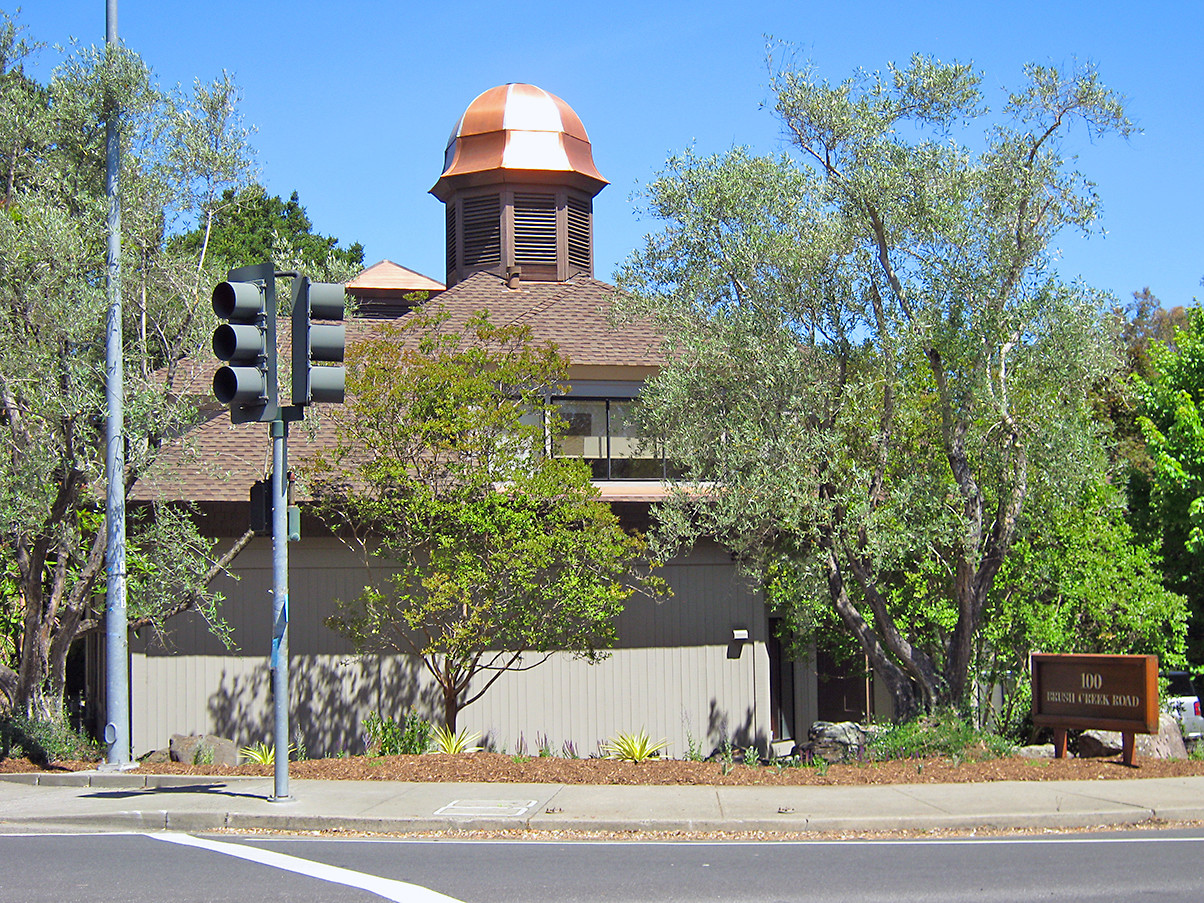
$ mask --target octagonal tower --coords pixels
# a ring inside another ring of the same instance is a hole
[[[491,272],[515,285],[522,281],[561,282],[579,274],[593,275],[592,200],[608,183],[595,168],[590,141],[578,116],[561,98],[528,84],[507,84],[485,91],[471,102],[453,129],[446,148],[444,171],[430,192],[446,204],[447,280],[448,288],[477,272]]]

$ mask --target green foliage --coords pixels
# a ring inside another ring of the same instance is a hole
[[[399,725],[392,716],[386,717],[371,712],[364,720],[364,728],[367,734],[367,748],[369,755],[420,755],[430,750],[432,725],[415,713],[408,713]]]
[[[212,765],[215,755],[215,748],[208,744],[202,742],[197,745],[194,754],[193,763],[200,765]]]
[[[949,711],[941,711],[931,715],[894,725],[874,735],[869,742],[867,753],[874,760],[939,757],[965,759],[995,758],[1010,755],[1013,748],[1009,741],[993,733],[978,730],[969,722]]]
[[[64,54],[44,85],[29,78],[22,67],[33,48],[9,16],[0,14],[0,348],[0,439],[8,451],[0,462],[0,531],[5,536],[0,569],[14,584],[0,594],[0,634],[19,621],[25,629],[15,709],[48,721],[62,718],[66,654],[77,637],[97,629],[104,574],[104,519],[97,502],[104,497],[105,333],[107,306],[105,283],[105,117],[120,109],[124,387],[126,485],[149,475],[161,451],[196,420],[196,412],[181,384],[181,363],[207,341],[209,264],[203,254],[181,254],[169,248],[165,236],[179,223],[207,221],[223,188],[242,186],[250,167],[246,133],[237,114],[238,90],[227,76],[171,94],[160,89],[139,57],[126,49],[77,46]],[[213,542],[200,537],[186,512],[148,509],[132,510],[127,528],[130,625],[158,627],[172,613],[195,608],[221,631],[211,592]],[[10,659],[13,651],[0,639],[0,650]]]
[[[275,746],[264,741],[260,741],[240,749],[240,756],[242,760],[251,764],[258,764],[263,765],[274,764]]]
[[[264,741],[260,741],[240,749],[240,756],[243,761],[251,764],[264,765],[275,765],[275,745]],[[291,743],[287,751],[290,757],[296,752],[295,748]]]
[[[1175,329],[1170,342],[1152,342],[1149,348],[1150,374],[1146,380],[1137,379],[1139,398],[1139,424],[1147,444],[1151,464],[1149,482],[1150,532],[1161,548],[1168,587],[1189,597],[1193,614],[1189,657],[1193,662],[1204,658],[1204,547],[1204,428],[1200,412],[1204,401],[1204,312],[1197,308],[1188,311],[1185,327]]]
[[[358,243],[340,249],[337,239],[317,234],[295,191],[286,202],[278,196],[269,196],[261,185],[253,184],[238,192],[231,188],[225,189],[218,202],[208,236],[208,254],[229,268],[270,259],[277,263],[277,269],[298,269],[321,281],[343,281],[363,268],[363,247]],[[206,235],[202,225],[171,240],[173,250],[197,254],[205,244]]]
[[[391,573],[353,600],[343,600],[327,624],[366,651],[398,651],[418,655],[443,692],[444,725],[453,730],[457,711],[483,695],[505,670],[531,668],[557,650],[596,661],[615,640],[614,622],[625,600],[638,588],[655,589],[642,540],[623,531],[610,508],[600,501],[582,461],[547,456],[544,451],[563,429],[545,393],[565,378],[567,362],[550,346],[534,346],[526,328],[495,326],[484,312],[456,325],[438,307],[411,313],[400,328],[387,329],[359,345],[347,372],[348,402],[335,417],[338,443],[332,454],[318,458],[309,475],[317,509],[339,536]]]
[[[473,744],[482,737],[480,731],[468,732],[466,728],[456,733],[444,725],[435,725],[432,731],[433,751],[445,754],[456,754],[480,751],[483,747]]]
[[[1014,733],[1027,716],[1031,695],[1027,661],[1030,652],[1157,654],[1164,668],[1183,667],[1187,612],[1184,598],[1163,588],[1156,554],[1136,541],[1122,514],[1114,489],[1101,484],[1085,495],[1076,506],[1036,506],[993,586],[976,655],[977,671],[985,687],[999,685],[1004,691],[1003,707],[998,714],[998,730]]]
[[[686,761],[697,762],[701,762],[705,760],[700,744],[687,728],[686,735],[686,751],[684,757]]]
[[[84,734],[74,730],[64,722],[33,719],[19,713],[0,718],[0,760],[23,757],[43,767],[59,760],[89,761],[101,758],[102,750]]]
[[[645,761],[656,756],[669,745],[666,739],[654,743],[646,731],[643,730],[637,734],[632,734],[621,732],[602,745],[602,752],[606,757],[636,763]]]
[[[633,311],[654,315],[669,336],[670,364],[646,384],[641,417],[646,433],[663,437],[691,480],[723,486],[719,493],[682,492],[659,513],[667,547],[704,535],[718,537],[773,588],[774,601],[794,626],[816,631],[834,620],[856,640],[891,693],[899,716],[964,701],[988,596],[1033,491],[1056,507],[1073,500],[1105,460],[1087,392],[1117,368],[1108,301],[1079,284],[1061,282],[1055,270],[1055,237],[1065,229],[1089,230],[1097,213],[1095,194],[1062,151],[1071,125],[1124,135],[1132,131],[1119,102],[1090,67],[1067,72],[1030,65],[1025,86],[1004,99],[1004,118],[989,116],[972,67],[915,57],[906,65],[829,84],[808,67],[782,68],[773,75],[776,106],[800,159],[755,156],[743,148],[705,158],[688,151],[673,158],[645,190],[645,208],[664,226],[619,271]]]

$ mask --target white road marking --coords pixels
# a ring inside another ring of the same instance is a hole
[[[260,864],[338,884],[362,889],[397,903],[464,903],[456,899],[417,885],[376,876],[253,847],[195,837],[187,834],[154,833],[143,835],[153,839],[199,848],[239,858]]]
[[[537,800],[455,800],[435,811],[434,815],[443,815],[467,817],[520,817],[536,804]]]

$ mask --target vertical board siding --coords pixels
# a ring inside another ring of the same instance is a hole
[[[461,712],[459,727],[481,731],[495,748],[514,752],[521,740],[535,754],[539,737],[546,737],[556,753],[570,740],[582,756],[598,752],[597,744],[622,732],[647,731],[653,738],[669,740],[668,755],[684,756],[690,735],[706,754],[723,742],[764,745],[769,736],[767,627],[763,600],[739,576],[727,555],[716,547],[703,547],[663,569],[674,594],[663,601],[633,598],[618,621],[619,646],[597,665],[559,653],[532,670],[503,675],[481,699]],[[258,540],[238,558],[237,580],[227,579],[219,587],[227,598],[222,610],[234,630],[237,650],[224,650],[199,618],[181,619],[163,646],[142,645],[134,650],[132,676],[134,746],[137,754],[165,746],[172,733],[215,732],[243,745],[267,739],[271,723],[267,654],[270,644],[271,545]],[[291,724],[311,756],[363,751],[362,719],[374,710],[399,719],[411,710],[436,719],[442,710],[437,688],[416,658],[404,656],[354,656],[346,642],[323,625],[338,599],[356,596],[371,576],[361,562],[334,541],[313,540],[301,556],[294,548],[290,579]],[[751,641],[740,646],[731,643],[733,627],[748,629]]]

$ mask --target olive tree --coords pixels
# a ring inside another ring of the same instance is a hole
[[[1085,389],[1117,366],[1105,299],[1081,284],[1062,281],[1054,267],[1054,238],[1065,230],[1090,230],[1099,211],[1091,183],[1074,170],[1063,146],[1077,125],[1093,135],[1132,132],[1120,102],[1089,68],[1069,72],[1029,65],[1024,86],[1004,99],[1001,115],[989,115],[973,68],[916,57],[908,64],[830,84],[805,67],[780,68],[773,80],[777,108],[796,155],[762,158],[742,149],[704,158],[690,152],[673,157],[644,193],[647,211],[664,222],[620,270],[633,309],[655,314],[669,337],[671,363],[646,387],[644,427],[666,441],[693,481],[714,485],[712,490],[684,492],[661,515],[670,541],[710,532],[733,546],[756,572],[784,575],[793,592],[773,594],[802,623],[821,601],[856,640],[893,696],[897,718],[966,699],[975,643],[993,583],[1012,547],[1019,519],[1034,485],[1049,486],[1049,499],[1068,498],[1100,458]],[[939,582],[938,605],[921,608],[906,590],[906,575],[918,571]]]
[[[62,718],[67,653],[76,638],[100,627],[104,605],[105,211],[105,116],[110,99],[122,110],[119,126],[123,149],[122,189],[126,463],[126,490],[152,465],[164,445],[196,419],[192,401],[180,391],[180,363],[199,349],[208,331],[207,289],[214,275],[203,254],[172,254],[165,241],[173,229],[206,222],[225,187],[240,187],[250,175],[247,133],[237,114],[238,91],[227,76],[185,92],[162,91],[138,56],[122,48],[78,47],[67,53],[44,85],[25,75],[24,60],[38,49],[11,18],[0,17],[0,359],[0,525],[5,582],[1,624],[19,626],[10,643],[1,644],[0,680],[17,711],[42,719]],[[195,607],[220,631],[214,596],[205,587],[235,549],[215,562],[213,542],[199,535],[186,510],[134,508],[128,534],[130,626],[157,625],[173,613]]]

